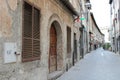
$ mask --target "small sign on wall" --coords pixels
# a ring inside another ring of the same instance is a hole
[[[15,54],[17,47],[16,43],[5,43],[4,46],[4,63],[9,63],[16,62],[16,55]]]

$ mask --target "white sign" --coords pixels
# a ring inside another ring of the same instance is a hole
[[[4,63],[9,63],[16,62],[16,57],[15,53],[17,48],[16,43],[5,43],[4,46]]]

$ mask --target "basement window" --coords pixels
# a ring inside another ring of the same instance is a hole
[[[22,61],[25,62],[37,60],[40,60],[40,10],[32,6],[26,2],[24,2],[23,7],[23,33],[22,38],[23,36],[22,47]]]

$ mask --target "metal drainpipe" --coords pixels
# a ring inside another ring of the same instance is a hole
[[[120,32],[119,32],[118,39],[118,46],[119,44],[118,49],[119,51],[118,51],[120,55]],[[120,0],[119,1],[119,10],[118,14],[119,18],[118,21],[119,19],[119,31],[120,31]]]
[[[87,30],[87,40],[88,38],[87,42],[88,46],[88,50],[87,50],[89,53],[89,45],[90,47],[89,42],[89,26],[90,28],[89,23],[89,18],[90,14],[89,16],[90,13],[88,8],[88,12],[87,16],[88,14],[87,18],[88,17]]]
[[[114,44],[115,42],[114,47],[114,51],[116,54],[116,24],[114,19]]]
[[[82,52],[81,50],[82,54],[82,58],[84,58],[85,50],[85,32],[83,27],[82,34],[82,50],[81,48]]]

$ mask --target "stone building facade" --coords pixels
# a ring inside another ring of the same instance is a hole
[[[74,24],[74,19],[73,15],[75,16],[79,16],[74,8],[69,1],[65,0],[0,0],[0,80],[50,80],[54,79],[58,77],[63,73],[66,71],[80,59],[79,44],[80,34],[79,29],[80,25],[76,26]],[[79,4],[79,0],[77,0],[73,3],[77,4],[78,8],[77,10],[81,11],[80,10]]]
[[[89,32],[90,30],[89,34],[90,38],[90,44],[89,42],[90,46],[90,48],[89,46],[90,50],[93,50],[97,48],[102,46],[104,43],[104,35],[100,30],[95,20],[93,13],[91,11],[90,16],[90,25]]]
[[[80,32],[80,40],[79,38],[80,42],[79,40],[80,44],[80,53],[83,58],[85,54],[89,52],[89,35],[88,37],[89,29],[89,14],[91,7],[90,0],[80,0],[80,14],[82,14],[78,17],[80,17],[80,21],[81,27],[79,28]],[[88,6],[88,4],[89,4],[89,5]]]
[[[120,1],[118,0],[109,0],[110,8],[110,22],[109,35],[110,35],[109,38],[111,42],[112,50],[113,52],[118,53],[120,54]]]

